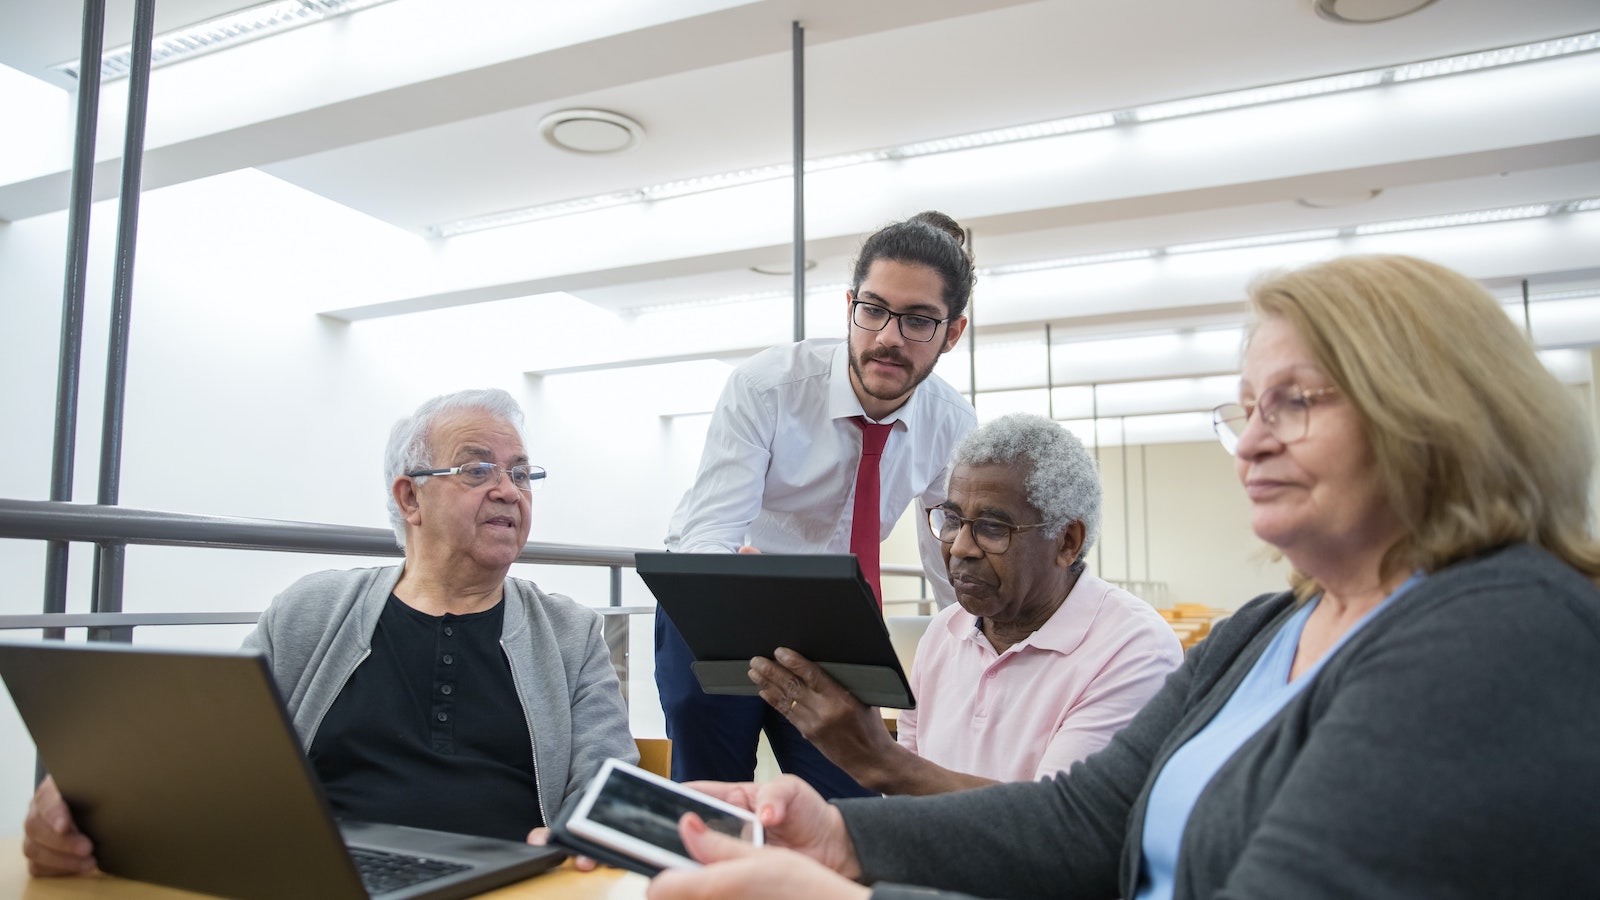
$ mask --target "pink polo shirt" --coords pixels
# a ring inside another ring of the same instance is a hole
[[[1056,613],[1037,631],[999,655],[978,629],[977,619],[956,604],[935,615],[919,644],[910,678],[918,709],[900,712],[898,723],[899,744],[946,768],[1001,781],[1029,781],[1058,772],[1104,747],[1159,689],[1167,675],[1181,663],[1184,654],[1173,630],[1146,602],[1085,571]]]

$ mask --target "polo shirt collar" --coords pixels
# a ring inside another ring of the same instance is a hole
[[[1086,567],[1065,600],[1042,626],[1010,649],[1035,648],[1064,655],[1070,654],[1082,644],[1111,586],[1089,572]],[[946,624],[952,636],[964,640],[986,640],[978,628],[978,618],[959,608]]]

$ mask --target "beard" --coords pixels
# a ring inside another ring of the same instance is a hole
[[[856,382],[868,395],[878,400],[891,401],[907,396],[931,374],[939,358],[937,353],[919,370],[913,362],[894,350],[857,353],[852,349],[849,355],[849,363]],[[886,387],[876,387],[869,381],[866,371],[866,364],[873,360],[883,360],[902,366],[908,377],[902,386],[892,388]]]

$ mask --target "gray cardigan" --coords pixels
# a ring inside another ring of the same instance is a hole
[[[1223,766],[1198,798],[1182,839],[1175,898],[1234,898],[1600,897],[1600,590],[1539,548],[1515,546],[1440,570],[1377,616],[1333,657],[1311,683]],[[1154,772],[1220,708],[1294,608],[1292,595],[1260,597],[1218,626],[1110,746],[1057,778],[932,797],[838,801],[875,898],[931,896],[887,882],[917,883],[984,896],[1103,898],[1135,895],[1143,817]]]
[[[506,578],[503,629],[501,639],[533,743],[532,765],[538,784],[544,822],[555,821],[557,810],[573,802],[607,756],[638,760],[615,670],[611,663],[599,613],[562,596],[546,594],[530,581]],[[369,655],[371,636],[402,570],[399,566],[319,572],[300,579],[274,599],[242,646],[265,653],[302,745],[309,750],[322,719],[355,669]]]

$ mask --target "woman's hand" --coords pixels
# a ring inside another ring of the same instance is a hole
[[[763,900],[862,900],[870,891],[796,851],[768,846],[762,848],[711,830],[693,813],[684,816],[679,825],[680,837],[693,858],[707,864],[699,870],[665,870],[651,881],[646,895],[653,900],[697,900],[713,898],[759,898]],[[787,816],[804,804],[785,804],[783,808],[757,805],[756,812],[765,821],[771,814],[785,830],[811,817],[803,808],[792,820]]]
[[[767,846],[791,849],[850,879],[859,878],[859,864],[841,814],[804,781],[793,775],[785,775],[772,781],[759,783],[692,782],[688,786],[755,813],[764,830],[764,840]],[[736,846],[749,846],[744,842],[730,838]],[[685,847],[694,848],[685,840]]]

